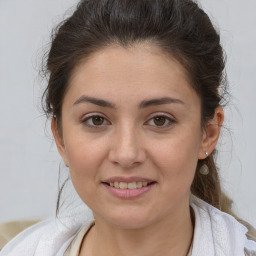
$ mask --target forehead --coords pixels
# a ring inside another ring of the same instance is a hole
[[[102,49],[94,53],[88,58],[80,62],[75,69],[70,80],[69,89],[66,97],[75,99],[83,94],[100,97],[112,97],[114,101],[120,98],[128,98],[138,100],[142,97],[162,97],[167,94],[173,97],[183,96],[191,98],[191,94],[196,99],[194,90],[193,90],[186,72],[182,65],[175,59],[160,50],[156,47],[148,44],[140,44],[126,48],[119,46],[110,46]]]

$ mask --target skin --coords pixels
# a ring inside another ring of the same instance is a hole
[[[205,152],[211,153],[216,146],[224,116],[221,106],[217,108],[213,118],[203,130],[200,122],[201,118],[200,99],[192,88],[188,77],[182,66],[174,59],[161,52],[158,48],[145,43],[128,48],[123,48],[119,46],[110,46],[95,53],[76,67],[62,105],[62,132],[58,131],[56,120],[52,119],[52,129],[58,149],[65,163],[69,166],[71,178],[75,188],[83,201],[92,209],[95,219],[95,225],[83,240],[80,255],[131,255],[135,256],[152,255],[187,255],[193,236],[193,228],[191,214],[189,205],[190,189],[195,173],[197,161],[206,157]],[[156,181],[152,188],[141,196],[131,199],[124,199],[113,196],[101,182],[115,176],[122,177],[140,177]],[[167,97],[176,100],[162,104],[146,104],[142,107],[142,102],[154,99],[161,99]],[[94,103],[86,101],[89,97],[104,100],[113,106],[99,106]],[[95,120],[88,117],[92,115],[102,116],[97,120],[95,128]],[[155,118],[161,116],[160,120]]]

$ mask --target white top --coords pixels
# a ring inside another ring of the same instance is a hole
[[[79,256],[79,254],[83,239],[87,232],[89,231],[90,227],[89,228],[89,229],[87,227],[83,227],[78,233],[73,240],[69,246],[64,254],[64,256]],[[192,254],[192,245],[187,255],[187,256],[191,256]]]
[[[256,242],[247,239],[246,234],[248,230],[233,217],[220,211],[212,206],[192,195],[191,200],[191,205],[195,214],[195,225],[191,256],[244,256],[246,251],[248,256],[256,256]],[[88,213],[84,219],[77,220],[72,217],[68,217],[61,219],[51,219],[37,224],[24,231],[16,237],[4,247],[0,253],[0,256],[65,256],[66,251],[72,249],[72,242],[78,241],[78,251],[80,246],[83,236],[94,222],[92,215]]]

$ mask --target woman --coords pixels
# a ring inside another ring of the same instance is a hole
[[[44,95],[46,114],[51,117],[51,126],[57,147],[65,163],[69,167],[71,180],[78,194],[85,204],[91,208],[94,217],[88,216],[84,223],[73,224],[72,216],[68,219],[69,229],[59,220],[49,220],[32,227],[21,234],[4,248],[0,255],[79,255],[83,256],[108,255],[190,255],[194,256],[247,255],[256,255],[256,243],[251,239],[253,234],[233,217],[221,211],[226,197],[222,195],[214,155],[224,117],[222,105],[224,101],[225,84],[223,83],[225,63],[219,37],[206,14],[191,0],[139,0],[131,1],[106,0],[102,1],[88,0],[81,1],[73,15],[59,26],[53,40],[46,65],[49,72],[49,83]]]

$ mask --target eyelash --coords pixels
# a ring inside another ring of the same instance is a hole
[[[149,119],[150,120],[145,123],[148,124],[152,121],[153,123],[156,119],[157,118],[164,118],[164,124],[162,125],[157,125],[154,123],[155,124],[150,126],[156,127],[160,129],[163,129],[170,126],[175,123],[177,122],[172,118],[166,115],[162,114],[159,115],[156,115]]]
[[[100,128],[105,125],[110,125],[111,124],[104,116],[100,115],[92,115],[88,116],[82,120],[82,123],[89,127],[94,128]],[[162,114],[159,115],[156,115],[150,118],[145,124],[149,125],[148,124],[152,121],[153,123],[156,119],[157,118],[164,118],[164,124],[162,125],[151,124],[151,126],[156,127],[160,129],[162,129],[170,126],[175,123],[177,122],[172,118],[166,115]],[[94,123],[89,124],[89,121],[93,122],[93,118],[100,118],[103,122],[104,123],[98,125],[92,124]],[[168,122],[167,124],[165,123]],[[106,123],[107,121],[107,124]]]
[[[87,126],[93,128],[100,128],[104,125],[105,125],[107,124],[104,124],[96,125],[92,123],[91,124],[87,123],[91,120],[91,122],[93,122],[93,118],[99,118],[103,119],[103,123],[107,122],[108,124],[106,125],[109,125],[110,123],[104,116],[100,115],[94,115],[96,114],[88,116],[82,120],[82,123]]]

